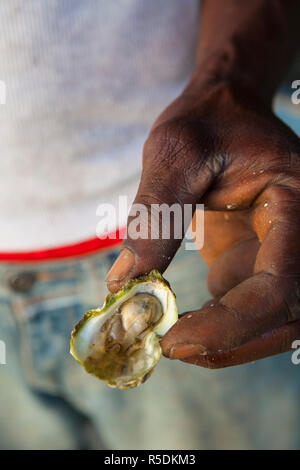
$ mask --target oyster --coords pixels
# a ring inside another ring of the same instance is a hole
[[[106,382],[110,386],[122,389],[130,388],[140,385],[150,376],[161,355],[160,339],[177,320],[178,316],[175,295],[167,282],[158,271],[154,270],[149,274],[129,281],[118,293],[107,295],[103,307],[88,311],[74,328],[71,341],[71,353],[87,372]]]

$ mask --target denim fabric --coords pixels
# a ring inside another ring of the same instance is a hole
[[[150,379],[138,389],[121,391],[109,388],[106,384],[86,374],[69,353],[70,333],[75,323],[89,307],[102,304],[106,291],[104,278],[118,252],[111,252],[71,261],[18,265],[1,264],[0,269],[0,339],[7,343],[7,364],[0,367],[1,406],[0,419],[0,448],[69,449],[83,448],[136,449],[222,449],[299,448],[300,440],[299,430],[300,416],[298,400],[300,389],[300,368],[291,363],[290,353],[250,364],[221,370],[208,370],[163,358]],[[197,308],[209,297],[205,286],[206,268],[196,251],[185,251],[182,247],[165,274],[177,294],[178,305],[181,312]],[[24,270],[36,274],[37,280],[27,293],[18,293],[10,289],[11,279]]]

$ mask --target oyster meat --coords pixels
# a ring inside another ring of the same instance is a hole
[[[74,328],[71,341],[71,353],[87,372],[106,382],[110,386],[122,389],[130,388],[140,385],[150,376],[161,355],[160,339],[177,320],[178,316],[175,295],[167,282],[158,271],[154,270],[149,274],[129,281],[118,293],[107,295],[103,307],[88,311]]]

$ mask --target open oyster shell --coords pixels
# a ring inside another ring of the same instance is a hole
[[[71,341],[71,353],[87,372],[102,380],[106,381],[108,385],[122,389],[130,388],[140,385],[150,376],[161,355],[160,339],[177,320],[178,316],[175,295],[167,282],[158,271],[154,270],[149,274],[129,281],[118,293],[107,295],[103,307],[88,311],[74,328]]]

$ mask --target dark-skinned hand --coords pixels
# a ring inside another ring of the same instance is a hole
[[[145,204],[148,208],[153,203],[205,204],[205,232],[202,256],[209,266],[208,286],[213,298],[201,308],[182,316],[163,338],[161,344],[165,356],[202,366],[216,368],[240,364],[291,350],[293,340],[300,338],[300,143],[298,137],[273,114],[271,107],[261,102],[256,96],[223,83],[202,94],[189,88],[163,112],[154,125],[144,147],[142,176],[135,202]],[[179,247],[181,240],[143,239],[133,240],[129,238],[124,243],[122,252],[106,279],[111,292],[117,291],[127,280],[154,269],[164,272]]]

